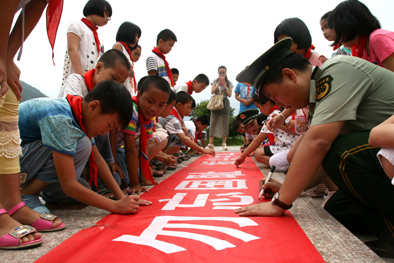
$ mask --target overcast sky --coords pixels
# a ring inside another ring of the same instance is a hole
[[[297,17],[303,20],[308,27],[312,36],[312,43],[317,47],[315,51],[327,57],[331,57],[332,49],[327,41],[323,36],[319,24],[321,16],[334,8],[341,1],[337,0],[325,1],[312,0],[240,1],[229,1],[205,0],[195,1],[173,0],[164,1],[148,0],[133,1],[127,0],[110,0],[113,12],[111,21],[104,27],[99,28],[98,33],[106,50],[112,48],[118,28],[123,21],[129,21],[138,25],[143,32],[139,43],[142,47],[142,57],[135,65],[135,72],[137,81],[143,76],[147,75],[145,61],[155,44],[157,35],[162,29],[169,28],[176,34],[178,40],[173,49],[166,57],[171,67],[178,68],[181,74],[177,83],[190,81],[200,73],[206,74],[211,81],[218,76],[217,71],[218,66],[225,65],[228,70],[228,77],[235,87],[237,83],[235,79],[238,73],[273,45],[273,33],[277,25],[283,20],[290,17]],[[65,0],[62,18],[58,31],[55,46],[55,67],[52,62],[50,45],[47,39],[45,14],[25,43],[21,61],[16,63],[22,71],[21,79],[51,97],[57,97],[61,85],[64,57],[66,49],[66,29],[69,22],[83,18],[82,10],[87,1],[79,0]],[[394,0],[362,0],[380,21],[383,29],[394,30],[394,21],[391,16],[394,9]],[[197,102],[210,98],[210,86],[201,93],[193,95]],[[239,111],[239,102],[235,100],[233,93],[230,105]]]

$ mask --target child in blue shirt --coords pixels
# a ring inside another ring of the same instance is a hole
[[[100,208],[115,213],[126,214],[138,212],[139,204],[150,204],[146,201],[142,201],[136,196],[125,196],[116,183],[104,160],[99,153],[92,137],[99,135],[107,134],[109,130],[119,127],[125,127],[131,118],[132,110],[132,100],[126,88],[120,84],[113,81],[105,81],[100,83],[86,95],[84,99],[78,96],[68,95],[64,98],[54,99],[34,99],[21,104],[20,107],[19,124],[22,143],[21,171],[27,174],[21,185],[21,194],[35,196],[41,193],[43,199],[50,202],[80,202]],[[90,190],[89,186],[80,184],[82,171],[89,159],[90,171],[90,184],[96,183],[97,171],[100,178],[114,194],[118,200],[116,201],[105,198]]]

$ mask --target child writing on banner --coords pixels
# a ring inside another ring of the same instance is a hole
[[[60,98],[65,96],[68,94],[84,97],[99,83],[106,80],[114,80],[119,83],[123,83],[128,78],[130,70],[130,65],[128,60],[123,53],[115,49],[111,49],[104,53],[100,58],[94,69],[87,72],[82,76],[78,74],[73,74],[69,75],[61,89],[58,97]],[[113,174],[115,174],[116,169],[109,139],[109,134],[95,136],[96,145],[101,155],[110,166]],[[108,196],[108,190],[100,179],[98,185],[98,193]],[[120,185],[120,179],[116,182]]]
[[[172,77],[172,72],[166,59],[165,55],[169,53],[172,49],[177,39],[176,35],[172,31],[168,29],[164,29],[158,34],[157,39],[156,47],[153,48],[151,56],[150,54],[146,60],[146,64],[148,75],[157,75],[167,80],[171,87],[174,87],[174,81]]]
[[[134,62],[132,51],[136,46],[141,36],[141,29],[136,25],[130,22],[125,22],[120,25],[116,37],[116,42],[112,48],[119,50],[125,55],[129,62],[132,68],[134,67]],[[133,69],[131,69],[130,75],[124,83],[124,85],[129,91],[132,97],[137,94],[137,85]]]
[[[188,133],[196,144],[199,145],[199,141],[203,147],[204,149],[205,145],[205,142],[207,138],[207,133],[204,131],[209,125],[210,120],[208,115],[203,115],[189,121],[185,121],[184,123]],[[200,153],[201,152],[195,151],[193,151],[195,155],[199,155]]]
[[[181,91],[184,91],[191,95],[194,93],[192,92],[198,93],[202,92],[209,84],[209,80],[207,76],[204,74],[200,74],[196,76],[193,81],[189,81],[185,83],[181,84],[175,86],[175,90],[177,93]]]
[[[134,108],[128,126],[120,131],[116,135],[116,156],[117,166],[127,168],[123,173],[128,175],[130,184],[131,191],[139,194],[143,191],[148,190],[142,185],[149,185],[156,184],[153,178],[149,163],[165,146],[167,142],[166,139],[155,145],[149,145],[149,140],[153,139],[153,134],[154,120],[163,110],[167,104],[171,89],[167,81],[158,76],[148,76],[143,82],[137,96],[133,96],[133,102]],[[124,144],[124,152],[118,150]],[[112,143],[113,153],[115,145]],[[138,167],[140,172],[140,177],[138,171]]]
[[[269,131],[265,124],[264,124],[261,131],[248,147],[235,162],[237,166],[243,163],[246,157],[254,151],[256,160],[269,166],[269,161],[270,157],[292,147],[292,146],[298,137],[291,129],[284,127],[280,129],[276,129],[272,132]],[[252,134],[257,134],[261,126],[257,121],[258,114],[258,110],[248,110],[239,114],[239,119],[243,120],[244,127]],[[270,100],[266,100],[266,103],[261,103],[260,111],[269,118],[268,119],[272,118],[273,114],[281,114],[280,110],[276,107],[274,102]],[[270,136],[270,146],[259,147],[268,136]],[[291,116],[285,121],[290,122],[291,120]],[[275,140],[275,145],[273,145]]]
[[[184,116],[188,116],[191,111],[192,105],[192,97],[187,93],[183,91],[177,93],[177,100],[175,106],[171,111],[171,114],[166,118],[159,117],[159,122],[163,128],[167,130],[170,134],[168,144],[165,150],[165,154],[173,154],[177,152],[182,148],[189,147],[204,154],[208,154],[215,155],[214,150],[202,148],[187,136],[182,129],[182,124]]]
[[[112,17],[112,9],[110,4],[104,0],[89,0],[83,10],[83,15],[86,16],[79,21],[74,21],[69,24],[67,30],[67,49],[64,62],[62,86],[69,75],[75,73],[82,75],[86,72],[94,68],[100,55],[104,52],[104,48],[101,44],[97,32],[98,28],[106,25]]]
[[[35,196],[39,204],[38,196],[41,192],[41,196],[45,201],[56,203],[80,202],[115,213],[125,214],[136,213],[141,205],[147,205],[151,203],[136,196],[125,196],[116,183],[107,165],[99,153],[92,137],[108,133],[112,129],[126,126],[132,114],[132,101],[126,88],[111,80],[101,82],[84,97],[69,95],[65,97],[56,99],[33,99],[21,104],[19,120],[22,143],[21,171],[27,174],[21,181],[21,194]],[[91,185],[97,184],[97,174],[115,195],[117,201],[108,199],[90,190],[89,185],[83,185],[78,181],[87,162],[89,162],[90,176],[89,181]]]

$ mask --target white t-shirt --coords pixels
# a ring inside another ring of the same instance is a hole
[[[183,91],[187,93],[188,93],[188,85],[185,83],[181,84],[178,84],[174,86],[176,94],[177,93],[181,91]]]
[[[125,86],[132,96],[137,95],[135,94],[134,93],[134,82],[133,78],[128,77],[124,83],[123,85]],[[124,55],[125,55],[129,62],[133,69],[134,63],[131,59],[127,51],[122,44],[122,51]]]
[[[72,33],[76,35],[80,38],[79,44],[78,51],[81,61],[82,68],[84,73],[94,68],[100,56],[104,49],[101,45],[99,54],[97,51],[96,43],[94,38],[93,31],[82,21],[78,20],[70,23],[67,28],[67,34]],[[71,63],[70,57],[68,51],[66,51],[63,70],[63,75],[62,86],[69,75],[75,73],[75,71]],[[101,40],[100,38],[100,43],[102,43]]]

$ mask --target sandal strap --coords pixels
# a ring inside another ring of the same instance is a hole
[[[21,202],[8,211],[8,214],[11,216],[18,210],[23,207],[26,206],[26,203],[22,201],[23,202]]]
[[[0,215],[7,213],[6,209],[0,209]]]
[[[9,234],[11,236],[18,239],[18,240],[23,237],[29,234],[36,232],[36,230],[35,228],[28,225],[22,225],[20,226],[15,228],[10,231]]]

